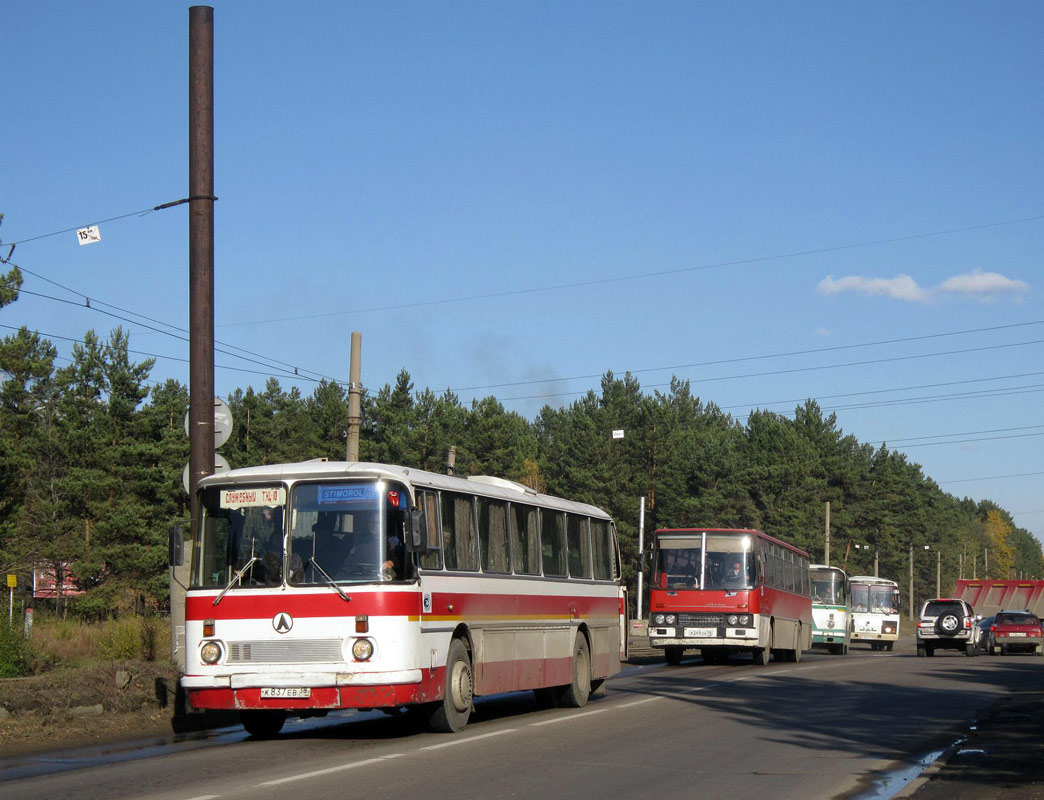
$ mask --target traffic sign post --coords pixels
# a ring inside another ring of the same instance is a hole
[[[17,585],[17,576],[14,574],[7,574],[7,583],[9,590],[9,627],[13,626],[13,592]]]

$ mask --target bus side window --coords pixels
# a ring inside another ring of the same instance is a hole
[[[515,574],[532,575],[540,575],[540,556],[538,518],[537,510],[533,507],[519,504],[511,504],[511,525],[512,555]]]
[[[593,577],[597,580],[612,580],[612,566],[611,541],[608,523],[603,520],[591,519],[591,530],[593,571]]]
[[[484,572],[507,574],[510,570],[506,504],[502,501],[479,497],[477,501],[479,510],[479,532],[482,566]]]
[[[588,540],[587,518],[572,514],[567,514],[567,545],[570,577],[589,578],[591,573],[590,560],[590,550]]]
[[[438,495],[433,492],[419,492],[419,506],[422,512],[421,518],[422,536],[427,545],[427,550],[421,553],[419,561],[422,568],[427,569],[438,570],[442,568],[442,553],[439,536],[438,517]]]
[[[543,571],[545,576],[566,577],[566,555],[564,523],[562,512],[542,511],[541,516],[541,542]]]

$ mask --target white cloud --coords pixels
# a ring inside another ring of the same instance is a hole
[[[920,287],[912,277],[900,273],[893,278],[868,278],[861,276],[848,276],[837,279],[828,274],[817,286],[817,291],[822,294],[838,294],[844,292],[855,292],[875,296],[884,296],[903,301],[926,303],[952,296],[959,296],[989,302],[1008,296],[1017,298],[1031,289],[1024,281],[1011,279],[997,273],[975,271],[971,273],[950,277],[935,287],[927,289]]]
[[[928,302],[928,293],[917,284],[910,276],[900,274],[891,279],[867,278],[860,276],[848,276],[836,280],[829,275],[821,281],[817,288],[820,293],[831,294],[853,291],[876,296],[885,296],[901,300],[915,302]]]
[[[938,291],[965,295],[982,299],[992,298],[998,295],[1013,294],[1011,295],[1023,294],[1029,291],[1028,283],[1018,280],[1013,280],[994,272],[983,273],[976,271],[970,274],[955,276],[944,281],[938,286]]]

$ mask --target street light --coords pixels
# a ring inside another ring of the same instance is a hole
[[[909,553],[909,585],[910,607],[910,619],[914,621],[914,547],[911,543]],[[935,550],[937,554],[937,578],[936,593],[935,597],[941,597],[941,551],[936,545]],[[929,551],[933,549],[931,545],[923,545],[924,550]]]
[[[874,577],[879,577],[879,553],[875,548],[874,555]],[[854,549],[861,549],[867,551],[871,550],[871,546],[867,544],[854,544]]]
[[[935,550],[937,557],[936,592],[935,597],[941,597],[941,551],[936,545]],[[927,551],[933,548],[929,545],[925,545],[924,548]]]

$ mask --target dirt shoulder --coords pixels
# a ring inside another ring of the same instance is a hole
[[[172,733],[174,726],[178,673],[172,665],[159,662],[125,661],[73,669],[61,669],[28,678],[0,679],[0,756],[7,757]]]

